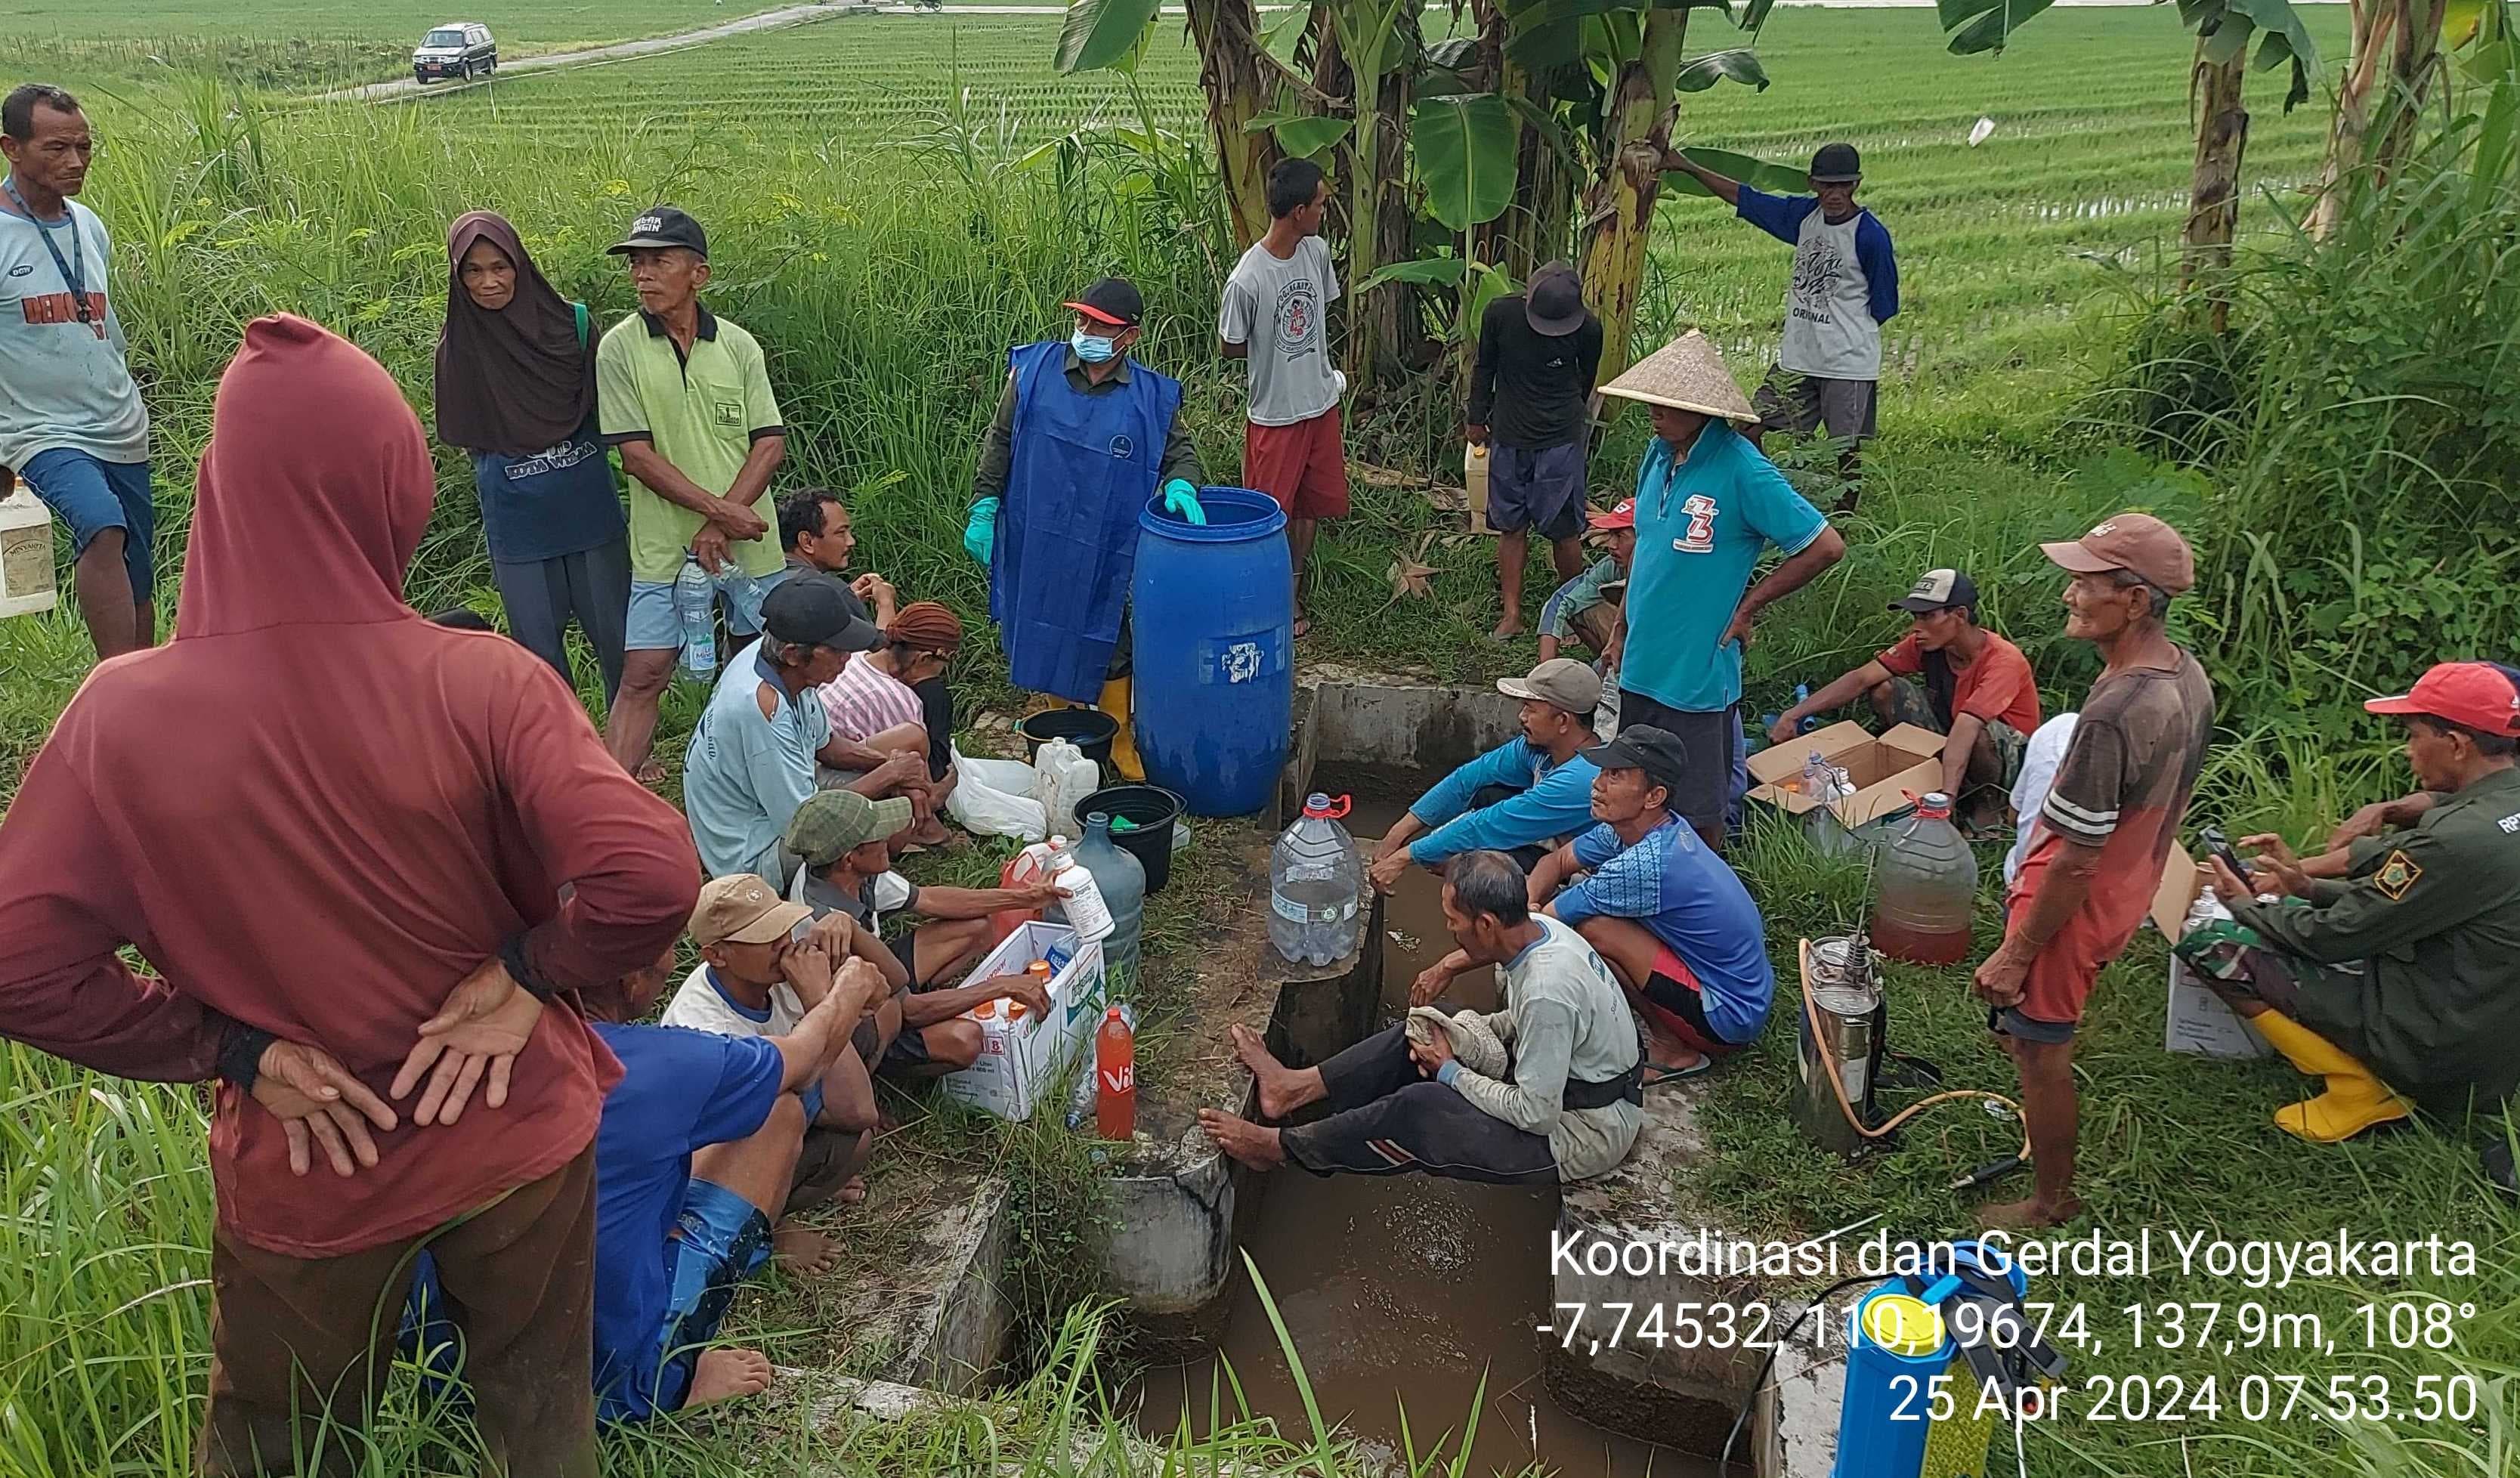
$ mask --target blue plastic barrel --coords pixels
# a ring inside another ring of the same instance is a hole
[[[1141,515],[1142,533],[1132,584],[1135,738],[1148,780],[1182,796],[1193,816],[1239,816],[1262,810],[1272,798],[1290,744],[1293,692],[1291,581],[1284,514],[1270,496],[1246,488],[1217,487],[1198,490],[1207,524],[1191,525],[1151,499]]]

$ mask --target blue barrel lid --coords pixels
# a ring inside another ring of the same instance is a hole
[[[1166,510],[1161,493],[1149,500],[1140,515],[1141,530],[1183,543],[1231,543],[1270,537],[1284,529],[1287,515],[1275,499],[1265,493],[1237,486],[1200,487],[1196,494],[1209,522],[1202,526],[1192,524]]]

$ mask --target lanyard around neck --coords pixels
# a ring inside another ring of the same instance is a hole
[[[12,178],[0,182],[14,205],[34,225],[73,300],[73,310],[80,325],[93,327],[93,309],[84,285],[83,254],[74,215],[66,204],[66,223],[70,234],[72,251],[70,259],[65,258],[53,237],[53,228],[36,216]]]

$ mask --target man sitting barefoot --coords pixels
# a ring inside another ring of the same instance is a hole
[[[1508,855],[1483,849],[1459,856],[1449,866],[1441,901],[1457,950],[1421,980],[1412,999],[1423,1006],[1443,983],[1476,965],[1496,965],[1506,1009],[1453,1023],[1428,1010],[1375,1035],[1312,1068],[1289,1069],[1269,1053],[1259,1035],[1238,1024],[1230,1028],[1235,1051],[1255,1078],[1263,1117],[1277,1120],[1312,1103],[1327,1101],[1335,1112],[1316,1122],[1280,1130],[1215,1110],[1200,1110],[1198,1124],[1225,1153],[1251,1169],[1268,1170],[1289,1161],[1314,1173],[1400,1174],[1414,1171],[1490,1183],[1546,1184],[1598,1176],[1623,1160],[1642,1123],[1638,1031],[1617,984],[1599,958],[1569,926],[1528,912],[1526,878]],[[1457,1029],[1488,1059],[1475,1071],[1455,1049]]]
[[[701,889],[689,931],[702,961],[683,982],[661,1017],[661,1025],[736,1037],[783,1041],[800,1030],[804,1019],[827,993],[833,968],[856,954],[846,921],[809,931],[810,909],[783,900],[757,875],[738,874],[709,880]],[[818,1078],[800,1088],[802,1155],[817,1185],[835,1176],[841,1198],[854,1201],[865,1193],[856,1178],[879,1116],[868,1065],[881,1054],[877,1031],[887,993],[878,970],[878,988],[869,1005],[842,1024],[841,1041]]]
[[[878,973],[862,962],[848,962],[836,974],[819,945],[804,942],[788,953],[793,974],[814,1004],[785,1036],[741,1038],[633,1022],[651,1010],[672,971],[672,954],[607,990],[580,993],[580,1006],[624,1071],[606,1097],[596,1141],[594,1371],[600,1418],[624,1423],[758,1394],[770,1384],[772,1365],[758,1350],[711,1347],[736,1288],[777,1251],[784,1265],[807,1275],[826,1271],[836,1250],[829,1237],[797,1227],[772,1232],[772,1218],[830,1195],[831,1174],[818,1188],[799,1178],[807,1116],[800,1093],[818,1087],[835,1057],[847,1054],[848,1029],[883,992]],[[414,1287],[411,1318],[424,1363],[436,1374],[453,1375],[453,1326],[426,1316],[438,1298],[433,1269],[425,1267]],[[862,1159],[869,1137],[860,1135],[852,1147]]]
[[[1542,860],[1530,879],[1533,906],[1573,926],[1608,964],[1640,1008],[1651,1035],[1646,1085],[1696,1075],[1755,1039],[1769,1013],[1775,983],[1760,912],[1732,869],[1669,809],[1669,799],[1690,760],[1681,739],[1662,729],[1641,724],[1623,728],[1612,742],[1584,751],[1598,770],[1593,784],[1594,828]],[[1591,875],[1568,882],[1581,869]]]
[[[880,1016],[879,1052],[870,1059],[878,1071],[895,1079],[935,1077],[972,1065],[984,1040],[977,1023],[964,1014],[981,1004],[1012,998],[1038,1015],[1049,1009],[1048,994],[1026,974],[1001,975],[955,990],[938,987],[963,973],[996,942],[990,917],[998,911],[1038,908],[1060,897],[1050,881],[1015,888],[921,887],[892,871],[888,837],[897,832],[904,800],[870,801],[848,791],[825,791],[806,801],[787,831],[786,847],[801,859],[788,898],[814,911],[818,929],[845,929],[845,953],[877,966],[892,995]],[[929,920],[882,937],[883,915],[893,912],[931,915]]]

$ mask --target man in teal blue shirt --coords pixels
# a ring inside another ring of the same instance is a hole
[[[1649,724],[1679,738],[1689,756],[1686,774],[1669,803],[1712,849],[1722,849],[1727,813],[1739,788],[1741,656],[1760,609],[1804,585],[1845,555],[1844,540],[1739,430],[1757,417],[1711,343],[1694,331],[1629,369],[1602,393],[1648,404],[1655,433],[1640,470],[1635,499],[1636,547],[1621,623],[1620,725]],[[1749,576],[1770,544],[1781,551],[1783,560],[1753,586]]]

